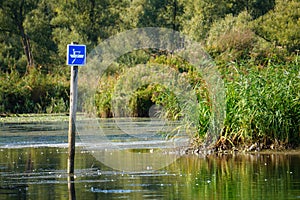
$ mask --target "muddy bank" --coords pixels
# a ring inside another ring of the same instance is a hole
[[[219,155],[228,154],[245,153],[256,154],[254,153],[265,154],[300,154],[300,146],[298,146],[287,144],[281,143],[276,140],[275,143],[271,143],[267,145],[267,144],[258,142],[246,144],[237,144],[236,146],[231,144],[220,142],[220,140],[218,140],[215,144],[209,145],[202,144],[198,145],[192,144],[189,147],[185,149],[185,154],[193,154],[201,156],[213,155],[214,154]]]

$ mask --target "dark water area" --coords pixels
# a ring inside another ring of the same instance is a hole
[[[12,200],[17,199],[71,199],[72,195],[79,199],[191,199],[300,199],[300,152],[288,152],[256,154],[214,155],[203,157],[192,155],[185,155],[179,156],[167,165],[154,169],[150,168],[123,171],[112,167],[98,158],[94,152],[79,144],[76,149],[74,181],[68,181],[67,168],[67,130],[65,125],[54,126],[55,124],[38,125],[41,127],[29,123],[25,124],[13,124],[0,126],[1,135],[0,144],[0,199]],[[127,154],[126,160],[122,160],[124,165],[128,164],[137,165],[134,154]],[[136,149],[126,149],[134,153]],[[156,150],[151,153],[156,156]],[[125,149],[119,149],[120,153]],[[139,154],[144,151],[139,150]]]

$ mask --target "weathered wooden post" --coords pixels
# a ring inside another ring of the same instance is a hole
[[[73,42],[72,44],[68,45],[67,52],[67,65],[71,66],[70,92],[70,103],[69,120],[68,141],[68,157],[67,170],[70,175],[74,174],[74,169],[75,149],[76,126],[76,121],[77,99],[77,91],[78,85],[77,87],[78,79],[78,66],[82,66],[85,65],[86,59],[86,46],[84,45],[78,45],[77,43]]]
[[[74,165],[75,151],[75,147],[76,127],[76,120],[77,100],[77,93],[78,73],[78,66],[71,66],[71,70],[70,89],[70,102],[69,121],[68,140],[68,168],[67,170],[69,174],[73,174],[74,172]]]

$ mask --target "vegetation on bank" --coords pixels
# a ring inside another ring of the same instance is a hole
[[[241,144],[249,145],[251,143],[255,143],[258,148],[273,148],[294,147],[298,145],[300,141],[300,64],[296,61],[286,65],[275,64],[266,67],[246,65],[230,66],[225,70],[225,84],[227,89],[226,98],[226,112],[225,127],[219,142],[219,144],[224,148],[232,147]]]
[[[69,104],[69,82],[67,79],[67,77],[55,74],[43,74],[40,70],[36,69],[32,69],[24,76],[20,75],[19,71],[13,70],[10,72],[2,72],[0,76],[0,103],[0,113],[55,113],[66,112],[68,108]]]
[[[288,64],[286,63],[269,64],[265,66],[248,63],[240,64],[233,63],[229,64],[225,67],[220,67],[220,71],[223,77],[226,94],[226,116],[224,122],[224,127],[216,144],[219,148],[224,149],[250,146],[252,144],[261,149],[268,148],[280,148],[295,147],[299,145],[300,139],[300,64],[296,59]],[[199,112],[197,116],[193,116],[192,123],[200,124],[194,134],[196,147],[200,143],[207,132],[210,122],[211,111],[206,89],[201,77],[190,68],[184,62],[173,57],[168,57],[162,56],[155,59],[150,59],[148,64],[159,63],[168,63],[180,73],[185,73],[185,74],[197,95]],[[131,116],[140,117],[148,117],[149,108],[154,105],[161,105],[166,109],[168,114],[166,117],[171,120],[183,115],[180,110],[182,106],[176,102],[176,96],[170,91],[165,90],[161,85],[146,85],[138,89],[133,95],[129,105],[127,105],[132,112]],[[100,86],[96,98],[98,114],[101,117],[112,116],[112,101],[114,92],[114,88],[119,80],[119,76],[104,75],[100,82],[105,83],[110,83],[108,87],[104,85]],[[187,71],[181,70],[184,66]]]
[[[0,113],[4,116],[8,113],[59,113],[68,111],[69,99],[69,68],[65,65],[66,45],[72,41],[87,44],[88,50],[92,49],[105,39],[120,32],[133,28],[149,26],[171,28],[187,35],[203,45],[204,49],[213,57],[225,83],[226,95],[226,116],[223,129],[218,139],[217,146],[223,149],[254,144],[260,148],[294,147],[300,144],[300,76],[299,57],[300,37],[298,29],[300,2],[293,0],[272,0],[268,1],[246,0],[206,0],[140,1],[82,0],[79,5],[77,1],[42,1],[32,1],[7,0],[0,3],[0,42],[3,48],[0,49]],[[206,89],[200,74],[196,72],[193,67],[183,59],[171,56],[167,53],[149,49],[133,52],[119,58],[116,65],[110,66],[101,79],[94,100],[98,117],[111,117],[113,113],[111,101],[117,83],[125,70],[142,63],[148,65],[159,64],[166,65],[186,77],[196,94],[199,103],[197,114],[192,118],[199,124],[193,136],[197,145],[206,135],[211,114],[209,100]],[[142,117],[148,116],[151,106],[160,105],[166,109],[165,118],[176,120],[182,116],[180,105],[174,93],[158,83],[141,86],[130,99],[131,116]],[[88,109],[89,105],[80,105],[80,109]]]

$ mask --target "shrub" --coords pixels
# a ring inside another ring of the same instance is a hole
[[[235,61],[244,60],[249,58],[249,53],[253,47],[256,40],[255,35],[251,29],[249,25],[251,20],[251,16],[246,12],[241,12],[238,16],[234,17],[233,15],[229,14],[225,18],[215,22],[212,26],[209,32],[209,35],[206,42],[206,47],[212,56],[214,56],[217,61],[224,63]]]
[[[255,21],[255,25],[254,27],[257,34],[271,43],[276,47],[280,46],[286,50],[291,53],[294,52],[300,48],[300,38],[299,29],[300,23],[299,19],[300,15],[299,13],[300,5],[300,1],[290,0],[289,1],[283,0],[276,0],[276,4],[275,9],[262,16]]]
[[[64,77],[41,73],[41,71],[37,69],[31,69],[29,73],[21,77],[15,69],[11,72],[1,73],[0,78],[1,83],[0,90],[1,98],[0,98],[2,106],[2,112],[17,113],[33,113],[56,112],[63,112],[67,111],[69,98],[69,93],[68,95],[69,88],[69,84]]]
[[[115,74],[114,76],[110,75],[101,77],[95,96],[94,102],[89,103],[85,101],[85,110],[89,112],[94,112],[92,109],[95,104],[96,108],[96,112],[97,116],[102,117],[112,117],[112,113],[111,102],[114,85],[117,80],[117,75]]]

